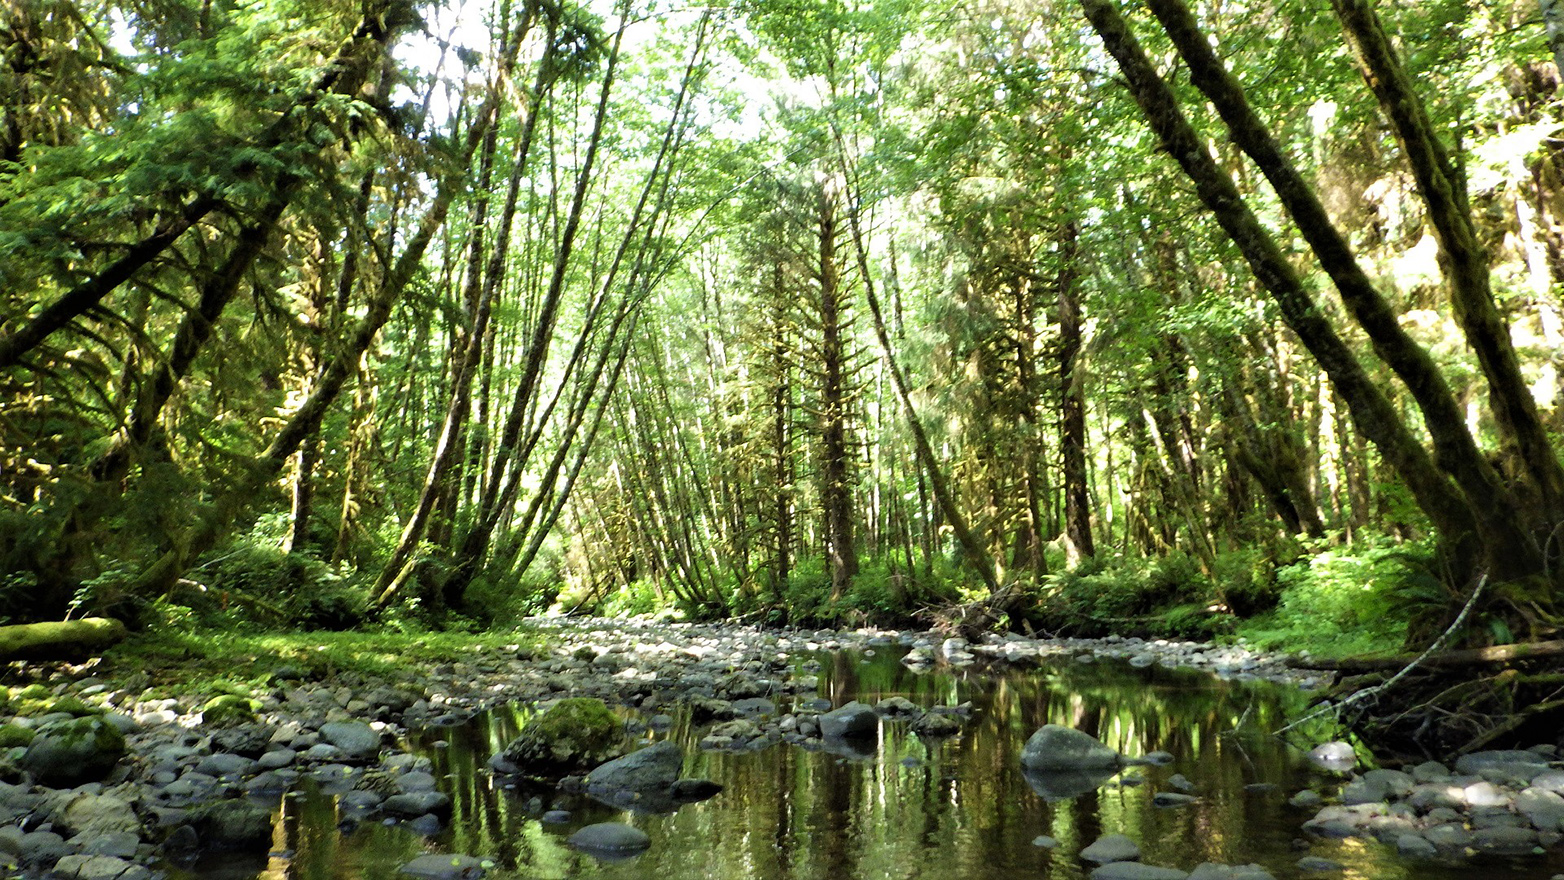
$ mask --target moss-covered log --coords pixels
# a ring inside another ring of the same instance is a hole
[[[124,624],[116,620],[103,618],[87,618],[75,620],[43,622],[0,627],[0,660],[37,659],[75,659],[93,655],[125,638],[127,634]]]

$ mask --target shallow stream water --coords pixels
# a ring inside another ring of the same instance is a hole
[[[268,863],[224,866],[226,877],[286,880],[392,880],[401,864],[427,851],[461,853],[492,858],[491,878],[654,878],[658,880],[880,880],[1002,880],[1007,877],[1076,880],[1091,874],[1077,853],[1102,834],[1125,833],[1140,845],[1146,863],[1189,870],[1201,862],[1259,863],[1279,878],[1342,877],[1378,880],[1475,880],[1482,878],[1544,879],[1564,870],[1558,855],[1442,866],[1404,861],[1388,846],[1365,840],[1305,841],[1299,828],[1313,814],[1288,806],[1287,797],[1305,787],[1331,794],[1340,781],[1309,766],[1300,750],[1271,735],[1304,709],[1305,694],[1267,682],[1223,682],[1207,674],[1103,663],[1063,665],[995,674],[977,670],[915,674],[899,664],[899,649],[882,649],[871,657],[849,652],[818,655],[821,696],[839,706],[854,698],[869,704],[899,694],[922,706],[973,703],[973,714],[958,737],[927,743],[896,722],[882,722],[879,740],[849,755],[782,745],[751,753],[702,752],[695,746],[704,730],[681,719],[666,733],[686,751],[684,776],[711,779],[726,787],[716,798],[661,815],[622,811],[577,795],[503,788],[487,772],[487,758],[514,737],[529,709],[515,706],[491,711],[462,726],[414,734],[413,750],[430,757],[455,810],[449,828],[431,840],[399,827],[370,824],[344,834],[332,798],[321,794],[285,799]],[[1078,798],[1054,799],[1035,791],[1020,770],[1019,754],[1028,735],[1045,722],[1080,728],[1132,757],[1162,750],[1176,757],[1168,767],[1133,767]],[[570,849],[564,841],[580,826],[603,821],[627,821],[650,835],[651,849],[633,859],[605,863]],[[1184,774],[1199,802],[1161,809],[1151,802],[1174,774]],[[1343,873],[1305,875],[1295,865],[1306,854],[1345,863]],[[539,807],[571,810],[569,823],[543,824]],[[1033,845],[1039,834],[1058,840],[1054,848]]]

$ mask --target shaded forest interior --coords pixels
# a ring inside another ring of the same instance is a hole
[[[0,614],[11,624],[104,614],[142,628],[498,625],[546,609],[838,624],[919,621],[1073,634],[1225,637],[1334,655],[1556,639],[1563,562],[1564,158],[1559,67],[1564,29],[1552,0],[1187,4],[1182,0],[927,4],[911,0],[751,0],[697,9],[555,2],[26,0],[0,16]],[[1519,704],[1557,702],[1521,659],[1507,672],[1542,690]]]

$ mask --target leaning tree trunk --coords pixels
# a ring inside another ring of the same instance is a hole
[[[1206,146],[1180,110],[1176,100],[1110,0],[1079,0],[1081,7],[1124,73],[1132,94],[1163,146],[1195,184],[1197,193],[1276,302],[1284,320],[1318,362],[1344,400],[1357,428],[1372,442],[1405,483],[1422,511],[1427,515],[1461,571],[1476,571],[1484,561],[1483,551],[1499,550],[1504,536],[1478,532],[1479,519],[1472,506],[1437,467],[1400,418],[1396,408],[1327,319],[1278,245],[1245,203],[1235,184],[1217,165]],[[1513,559],[1488,557],[1490,562],[1508,568]]]

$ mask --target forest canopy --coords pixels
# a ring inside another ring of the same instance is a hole
[[[1564,168],[1560,82],[1564,22],[1553,1],[1365,0],[1235,2],[758,0],[708,6],[485,0],[447,6],[403,0],[23,0],[0,14],[0,617],[15,623],[107,614],[141,627],[204,620],[344,628],[372,619],[499,622],[546,609],[849,623],[938,617],[960,626],[1180,635],[1337,638],[1352,646],[1429,645],[1467,608],[1457,640],[1474,645],[1552,638],[1559,623],[1564,524],[1559,362],[1564,353]]]

